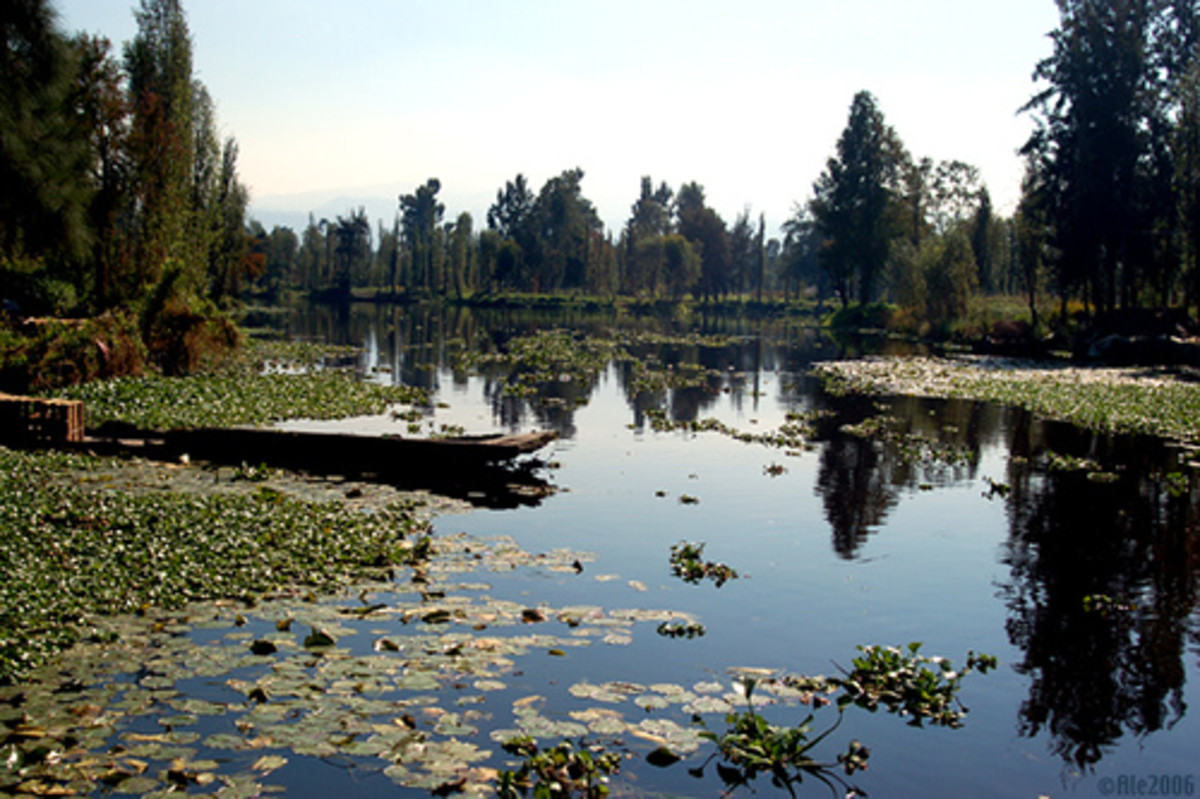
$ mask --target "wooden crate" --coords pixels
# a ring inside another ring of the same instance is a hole
[[[30,443],[49,444],[84,441],[84,403],[78,400],[46,399],[12,395],[0,393],[0,440],[16,443]]]

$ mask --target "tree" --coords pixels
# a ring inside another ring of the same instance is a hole
[[[1048,84],[1022,108],[1035,114],[1036,129],[1022,151],[1038,160],[1039,188],[1057,256],[1056,263],[1061,290],[1080,289],[1101,311],[1134,304],[1143,288],[1139,269],[1146,264],[1137,254],[1152,251],[1155,227],[1153,198],[1162,194],[1154,185],[1164,171],[1156,164],[1155,141],[1168,128],[1164,98],[1168,78],[1179,66],[1164,64],[1163,58],[1174,51],[1174,20],[1195,29],[1192,3],[1168,3],[1157,0],[1059,0],[1060,27],[1052,33],[1053,53],[1038,64],[1033,77]]]
[[[925,264],[923,272],[927,290],[925,307],[928,320],[937,325],[944,326],[964,316],[968,309],[968,303],[977,285],[977,268],[968,237],[960,227],[923,247],[921,255]]]
[[[807,206],[798,205],[794,208],[793,215],[783,223],[784,238],[779,261],[779,276],[784,284],[785,296],[789,298],[793,289],[798,293],[805,284],[815,287],[819,303],[823,302],[828,293],[828,282],[819,262],[819,252],[822,238],[816,224]]]
[[[548,180],[540,190],[533,213],[537,257],[533,267],[535,279],[534,290],[553,290],[563,288],[582,288],[586,283],[593,238],[602,232],[603,226],[592,204],[582,195],[581,182],[584,174],[582,169],[574,167]]]
[[[1031,316],[1031,327],[1036,329],[1038,325],[1037,297],[1041,287],[1048,234],[1048,219],[1043,203],[1047,195],[1040,185],[1041,179],[1037,160],[1031,158],[1027,161],[1026,172],[1022,182],[1022,196],[1014,220],[1017,253],[1016,257],[1019,267],[1020,281],[1027,298]],[[1060,298],[1065,306],[1065,291],[1060,291]]]
[[[245,230],[244,220],[249,197],[246,189],[239,180],[237,174],[237,144],[231,137],[221,150],[220,166],[216,181],[212,213],[213,227],[208,254],[208,272],[211,299],[219,303],[240,297],[246,278],[253,278],[266,266],[258,258],[252,257],[250,241]]]
[[[674,194],[665,181],[655,190],[650,176],[642,176],[639,199],[631,206],[631,216],[627,224],[635,239],[659,236],[663,236],[672,231],[672,210],[671,205]]]
[[[460,299],[475,286],[475,252],[473,230],[473,219],[469,213],[461,212],[452,227],[450,235],[450,250],[449,269],[451,281],[456,296]]]
[[[310,292],[323,286],[326,271],[325,264],[327,251],[325,219],[318,223],[310,213],[308,222],[301,236],[301,241],[297,261],[297,270],[300,276],[299,285]]]
[[[679,234],[685,237],[700,252],[701,268],[698,290],[707,299],[720,295],[730,288],[730,245],[728,232],[725,223],[715,211],[706,205],[704,191],[698,183],[692,182],[681,186],[676,201]]]
[[[102,310],[118,306],[138,288],[133,263],[133,244],[130,227],[133,214],[129,136],[131,107],[123,85],[124,79],[120,64],[112,57],[110,41],[102,38],[83,35],[74,40],[78,61],[75,105],[77,117],[85,132],[89,151],[89,181],[93,190],[88,211],[89,225],[94,232],[90,257],[91,274],[89,304],[92,310]]]
[[[69,267],[86,256],[92,239],[87,217],[94,184],[89,179],[90,158],[86,130],[80,130],[76,92],[77,53],[56,28],[55,14],[46,0],[9,0],[0,11],[0,73],[4,76],[0,93],[0,258],[7,264],[26,260],[28,267],[42,271],[42,279],[69,279],[73,276]],[[7,290],[12,291],[14,277],[9,276]]]
[[[928,210],[934,230],[938,235],[943,235],[969,218],[976,211],[982,186],[977,168],[962,161],[940,161],[933,174],[931,203]]]
[[[360,207],[346,217],[338,216],[337,221],[333,228],[333,237],[335,242],[333,266],[333,287],[339,297],[348,298],[359,276],[364,273],[369,265],[372,252],[371,241],[371,228],[364,208]]]
[[[756,234],[750,220],[750,210],[746,207],[737,217],[729,233],[730,271],[730,289],[736,293],[744,291],[753,279],[757,271],[758,263],[756,252]]]
[[[299,240],[296,234],[291,228],[284,226],[276,226],[267,237],[267,246],[266,261],[263,275],[266,291],[272,295],[277,294],[279,290],[286,282],[293,281],[297,265],[299,249]]]
[[[631,207],[631,213],[623,234],[626,265],[625,273],[626,289],[632,291],[647,290],[653,295],[662,272],[664,253],[661,240],[672,230],[672,190],[663,182],[656,191],[649,176],[642,176],[639,199]]]
[[[878,277],[884,265],[893,233],[893,216],[888,212],[899,188],[900,168],[905,159],[902,146],[894,131],[886,124],[873,96],[863,90],[854,97],[847,125],[837,143],[837,154],[829,159],[825,169],[816,182],[810,208],[823,237],[821,260],[844,307],[856,289],[859,302],[867,303],[874,298]]]
[[[669,234],[661,238],[663,254],[663,280],[668,295],[674,299],[679,299],[691,289],[700,276],[700,258],[688,240],[679,234]]]
[[[760,213],[758,229],[755,244],[755,249],[757,266],[755,279],[756,289],[756,300],[761,303],[763,299],[764,286],[767,276],[767,260],[768,256],[765,235],[765,214]]]
[[[436,198],[440,188],[440,180],[431,177],[412,194],[401,195],[399,199],[401,222],[405,240],[411,253],[413,268],[413,281],[428,293],[433,293],[440,279],[436,268],[440,262],[439,256],[440,228],[445,208]]]
[[[375,254],[373,275],[371,281],[372,285],[381,286],[386,285],[388,293],[395,292],[398,284],[400,263],[402,255],[402,250],[399,215],[395,215],[391,229],[384,227],[381,220],[377,226],[378,246]]]
[[[135,13],[139,32],[125,48],[125,65],[133,110],[130,145],[136,206],[136,268],[142,286],[151,287],[163,278],[167,262],[172,260],[181,276],[180,289],[199,294],[203,284],[203,264],[187,240],[193,204],[192,192],[195,162],[194,91],[192,76],[192,45],[180,0],[143,0]]]
[[[995,228],[990,195],[985,187],[980,187],[978,194],[978,203],[971,226],[971,244],[978,270],[978,283],[983,293],[989,293],[995,289],[995,270],[993,241]]]
[[[1178,108],[1177,123],[1172,143],[1175,170],[1174,183],[1178,200],[1174,212],[1178,227],[1179,249],[1186,281],[1185,307],[1196,306],[1200,312],[1200,60],[1196,60],[1179,82],[1176,89]]]

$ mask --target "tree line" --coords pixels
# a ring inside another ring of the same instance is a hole
[[[335,274],[340,286],[373,286],[425,295],[502,291],[574,291],[667,298],[814,294],[848,304],[890,300],[913,319],[943,326],[962,316],[977,292],[1025,295],[1036,327],[1040,300],[1054,296],[1065,314],[1071,300],[1093,313],[1140,307],[1200,309],[1200,32],[1200,5],[1194,0],[1058,0],[1060,25],[1051,35],[1053,53],[1033,68],[1040,88],[1021,111],[1032,116],[1036,129],[1021,149],[1027,166],[1019,205],[1009,216],[996,215],[986,186],[973,165],[911,155],[869,91],[854,96],[845,128],[806,202],[798,204],[778,239],[764,236],[764,220],[745,211],[729,226],[708,204],[697,182],[674,189],[645,177],[620,235],[605,234],[591,203],[580,192],[581,170],[567,170],[534,193],[520,174],[500,190],[479,233],[468,213],[445,223],[436,179],[399,198],[401,210],[391,231],[380,229],[372,256],[369,230],[357,216],[310,224],[299,241],[285,231],[255,232],[265,250],[271,282],[312,289],[328,284]],[[329,255],[347,252],[345,225],[358,230],[357,262]]]
[[[6,85],[0,101],[5,133],[0,149],[0,263],[7,295],[57,311],[138,307],[147,331],[165,318],[203,320],[249,287],[270,294],[289,289],[343,298],[363,289],[399,298],[464,297],[500,292],[567,292],[655,299],[814,296],[844,305],[890,301],[916,322],[946,325],[962,316],[976,293],[1024,294],[1034,318],[1047,297],[1098,313],[1138,307],[1200,308],[1200,0],[1058,0],[1060,26],[1050,34],[1054,52],[1032,69],[1039,88],[1022,110],[1034,118],[1034,132],[1021,150],[1027,166],[1019,205],[1009,216],[998,215],[975,166],[911,155],[869,91],[854,95],[845,126],[823,171],[776,236],[768,237],[764,217],[745,209],[728,223],[710,205],[697,181],[673,187],[645,176],[620,231],[606,230],[582,186],[583,170],[566,169],[535,190],[521,173],[500,187],[484,221],[447,213],[436,177],[398,196],[393,220],[372,224],[361,207],[330,219],[313,219],[300,231],[245,220],[246,192],[236,178],[237,142],[217,140],[212,102],[191,71],[191,44],[179,0],[140,0],[137,35],[117,60],[104,39],[57,34],[46,0],[14,0],[0,18]]]
[[[4,76],[0,102],[0,296],[26,313],[121,316],[135,326],[150,356],[166,366],[183,368],[201,339],[228,339],[233,332],[219,312],[242,294],[246,279],[260,268],[245,221],[248,193],[237,177],[237,141],[219,138],[213,99],[193,73],[191,39],[180,0],[142,0],[135,10],[138,31],[117,56],[106,38],[84,34],[68,36],[59,31],[55,13],[46,0],[7,0],[0,11],[0,60]]]

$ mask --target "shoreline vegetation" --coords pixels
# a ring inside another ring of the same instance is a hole
[[[1190,444],[1200,444],[1200,372],[1190,367],[1112,367],[1083,365],[1062,361],[959,355],[951,357],[872,358],[849,361],[827,361],[815,365],[813,371],[828,391],[838,394],[896,395],[985,401],[1024,408],[1048,419],[1062,421],[1099,432],[1153,435]]]

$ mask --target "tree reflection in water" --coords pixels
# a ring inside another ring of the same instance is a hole
[[[1198,637],[1188,621],[1196,602],[1197,545],[1195,491],[1173,495],[1158,465],[1166,460],[1160,443],[1089,435],[1060,426],[1037,426],[1026,417],[1012,427],[1008,506],[1010,530],[1004,561],[1011,569],[1011,579],[1000,588],[1010,614],[1006,628],[1011,642],[1024,651],[1024,660],[1014,668],[1031,679],[1028,697],[1019,710],[1019,730],[1029,738],[1048,730],[1052,752],[1079,767],[1094,766],[1125,732],[1140,736],[1174,725],[1184,715],[1185,646]],[[1085,469],[1053,470],[1047,466],[1047,450],[1085,456],[1118,475],[1115,481],[1099,480]]]
[[[834,411],[816,423],[820,462],[815,491],[820,495],[837,555],[854,559],[869,536],[881,528],[904,492],[976,478],[975,463],[914,458],[903,446],[913,437],[978,456],[986,446],[1008,446],[1008,486],[994,500],[1006,502],[1009,529],[1003,557],[1010,574],[998,589],[1008,611],[1007,635],[1023,655],[1014,668],[1029,679],[1029,691],[1018,712],[1018,730],[1031,738],[1046,732],[1055,755],[1078,767],[1093,767],[1126,733],[1141,737],[1173,725],[1183,717],[1187,646],[1200,647],[1200,630],[1195,615],[1200,554],[1197,479],[1184,486],[1165,477],[1179,458],[1160,442],[1087,434],[1066,426],[1036,423],[1025,412],[968,402],[892,398],[879,407],[874,399],[829,397],[805,382],[800,390],[781,380],[781,406]],[[302,314],[289,320],[288,336],[348,343],[374,342],[371,363],[386,363],[392,381],[435,388],[453,362],[454,349],[502,350],[511,337],[553,327],[602,335],[611,328],[668,333],[695,330],[729,336],[727,345],[699,348],[686,344],[647,346],[638,356],[659,365],[698,363],[709,370],[709,385],[654,391],[639,386],[630,362],[613,363],[613,375],[626,396],[635,428],[643,428],[647,409],[664,407],[674,421],[696,420],[721,398],[754,402],[763,369],[799,377],[812,360],[857,354],[854,343],[825,341],[816,333],[787,325],[720,317],[677,320],[592,314],[507,311],[479,313],[464,309],[419,306],[406,308],[380,307],[347,316]],[[596,381],[563,382],[549,388],[556,400],[548,403],[504,392],[500,374],[481,373],[494,419],[504,428],[532,420],[569,438],[575,431],[574,407],[594,394]],[[1047,452],[1090,458],[1117,479],[1098,483],[1084,470],[1052,470]],[[851,435],[842,429],[884,412],[890,416],[893,437]],[[466,384],[466,374],[453,369],[454,385]],[[761,343],[771,328],[771,347]]]

